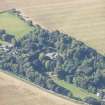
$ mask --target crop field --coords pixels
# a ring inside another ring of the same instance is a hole
[[[9,7],[9,6],[5,0],[0,0],[0,11],[2,11],[10,8]]]
[[[9,13],[10,12],[2,12],[4,13],[0,13],[0,29],[5,29],[7,33],[14,35],[15,35],[16,38],[20,38],[21,37],[25,34],[32,30],[32,27],[28,26],[28,24],[27,24],[23,21],[17,16]]]
[[[20,10],[27,16],[31,18],[34,22],[39,24],[51,30],[61,30],[61,31],[69,34],[70,35],[71,35],[77,39],[82,41],[84,42],[91,47],[96,49],[99,52],[103,54],[105,54],[105,14],[105,0],[0,0],[0,5],[2,5],[8,9],[8,8],[12,7],[16,8]],[[4,1],[6,2],[3,2]]]
[[[54,95],[44,91],[34,86],[28,84],[18,79],[8,75],[2,72],[0,72],[0,98],[1,102],[0,100],[0,105],[81,105],[74,102],[70,101],[69,101]]]

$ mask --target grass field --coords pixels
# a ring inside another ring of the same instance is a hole
[[[99,98],[95,95],[97,94],[94,94],[90,93],[85,90],[75,86],[72,84],[68,84],[70,83],[65,82],[62,80],[60,80],[56,79],[55,82],[59,85],[71,91],[75,97],[79,97],[79,98],[83,99],[87,97],[93,97],[97,99]]]
[[[105,54],[105,14],[105,0],[0,0],[0,4],[4,5],[4,6],[6,9],[12,7],[19,9],[26,15],[31,18],[36,23],[40,24],[45,27],[51,30],[59,29],[60,30],[66,33],[68,33],[77,39],[82,41],[89,45],[90,47],[94,48],[99,52],[103,54]],[[5,6],[6,4],[6,8]],[[6,2],[3,2],[4,1]]]
[[[34,86],[28,84],[20,80],[6,74],[2,72],[0,72],[0,105],[81,105],[76,103],[75,102],[66,100],[62,98],[49,93],[42,90]]]
[[[23,35],[24,35],[33,29],[32,27],[28,26],[28,24],[23,21],[18,17],[15,15],[11,14],[8,12],[3,12],[5,13],[0,13],[0,29],[5,29],[7,33],[14,35],[15,35],[15,36],[17,39],[23,37]]]
[[[10,43],[3,41],[0,39],[0,44],[6,45],[10,44]]]

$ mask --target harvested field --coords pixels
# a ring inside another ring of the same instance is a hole
[[[2,72],[0,72],[0,98],[1,102],[0,100],[0,105],[81,105],[74,102],[71,101],[71,102],[62,98],[58,97],[54,95],[44,91],[34,86],[32,86],[20,80],[10,76]]]
[[[0,11],[4,11],[5,10],[10,9],[9,6],[5,0],[0,0]]]
[[[94,48],[99,52],[103,54],[105,54],[105,14],[105,0],[6,0],[3,3],[4,0],[0,0],[0,5],[5,5],[5,7],[12,7],[16,8],[20,10],[26,15],[30,17],[33,21],[51,30],[59,29],[60,30],[63,32],[67,33],[70,35],[71,35],[77,39],[82,41],[89,45],[89,46]],[[8,6],[7,5],[8,3]]]

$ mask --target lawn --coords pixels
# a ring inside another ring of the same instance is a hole
[[[83,99],[87,97],[90,97],[99,98],[95,95],[97,94],[94,94],[90,93],[85,90],[75,86],[72,84],[70,84],[62,80],[56,79],[55,78],[55,82],[59,85],[71,91],[75,97],[81,97],[79,98]]]
[[[0,13],[0,29],[5,29],[7,33],[14,35],[16,35],[14,36],[18,39],[23,37],[23,35],[24,35],[33,29],[33,28],[26,23],[17,16],[8,12],[3,12],[5,13]]]
[[[3,41],[0,39],[0,44],[6,45],[10,44],[10,43]]]

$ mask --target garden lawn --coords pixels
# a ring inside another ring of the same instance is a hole
[[[4,12],[0,13],[0,29],[5,29],[7,33],[14,35],[16,35],[14,36],[18,39],[22,38],[25,34],[34,29],[32,28],[34,27],[29,26],[26,22],[25,24],[25,21],[22,20],[17,16],[11,13],[7,12]]]
[[[78,97],[82,99],[83,99],[87,97],[93,97],[98,99],[98,96],[97,98],[96,94],[89,93],[89,92],[85,90],[75,86],[72,84],[70,84],[62,80],[57,79],[53,80],[59,85],[71,91],[72,92],[74,97]]]

